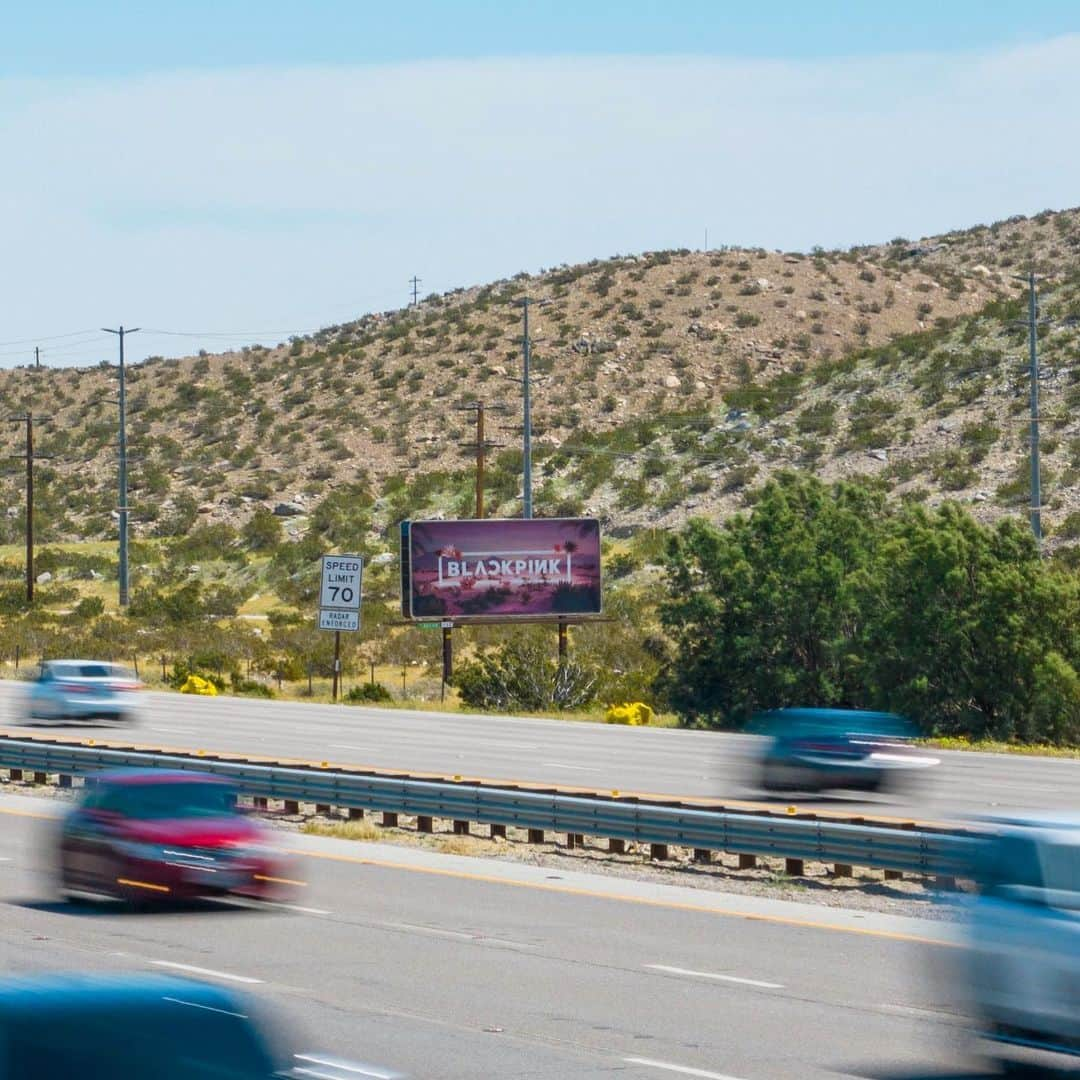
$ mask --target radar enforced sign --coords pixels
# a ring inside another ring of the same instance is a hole
[[[318,629],[355,632],[359,630],[360,612],[362,592],[362,558],[354,555],[323,555],[321,562],[321,576]]]

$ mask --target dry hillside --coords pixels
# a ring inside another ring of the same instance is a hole
[[[344,496],[370,491],[377,532],[398,512],[468,512],[469,415],[458,407],[476,400],[518,406],[522,295],[545,302],[533,310],[538,513],[592,511],[620,524],[679,521],[689,513],[724,513],[740,504],[744,487],[778,467],[809,467],[826,476],[873,472],[910,497],[967,499],[983,516],[1015,511],[1023,504],[1027,398],[1020,273],[1033,264],[1043,276],[1044,440],[1048,517],[1064,535],[1080,530],[1080,368],[1075,357],[1080,308],[1080,212],[1064,210],[915,241],[809,254],[732,249],[617,257],[427,298],[413,308],[366,317],[276,347],[141,363],[130,370],[132,493],[136,531],[144,535],[183,533],[196,519],[237,521],[261,503],[290,512],[298,530],[308,510],[335,488]],[[111,338],[97,368],[0,372],[0,390],[12,411],[28,407],[56,418],[41,435],[40,503],[45,538],[103,537],[110,533],[115,491],[115,393]],[[518,429],[513,414],[490,421],[489,436],[508,445],[492,462],[491,511],[518,513]],[[14,467],[0,485],[1,521],[12,540],[20,529],[20,481]],[[16,453],[16,430],[10,429],[5,453]]]

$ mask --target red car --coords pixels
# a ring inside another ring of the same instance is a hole
[[[180,771],[136,770],[100,775],[62,825],[59,848],[60,889],[65,895],[90,894],[140,902],[202,897],[231,896],[279,900],[289,897],[298,883],[282,855],[276,851],[264,826],[237,810],[234,790],[229,783],[212,775]]]

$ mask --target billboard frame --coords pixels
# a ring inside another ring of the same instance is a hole
[[[440,621],[451,621],[453,626],[523,624],[561,624],[566,625],[596,621],[605,621],[602,564],[600,556],[603,537],[600,519],[596,517],[552,518],[468,518],[405,520],[400,523],[400,535],[401,605],[402,617],[410,623]],[[526,522],[533,524],[595,524],[597,537],[597,587],[599,606],[596,611],[576,612],[478,614],[414,613],[413,608],[414,590],[411,546],[414,526],[432,524],[436,525],[519,524]]]

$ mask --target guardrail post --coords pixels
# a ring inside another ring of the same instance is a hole
[[[785,874],[789,876],[796,877],[804,876],[805,872],[804,867],[804,860],[800,858],[785,858]]]
[[[902,880],[904,876],[903,871],[887,869],[884,872],[884,880],[891,881]],[[900,828],[907,831],[913,831],[916,827],[914,821],[910,821],[901,823]]]
[[[831,876],[835,878],[851,878],[854,876],[853,865],[849,864],[837,863],[832,867]],[[854,817],[850,819],[849,824],[860,826],[865,825],[865,819],[861,817]]]
[[[418,832],[425,833],[432,833],[434,829],[433,817],[426,815],[418,815],[416,819],[416,827]]]
[[[543,829],[530,828],[528,831],[528,842],[531,844],[543,844],[545,841],[545,834]]]
[[[738,853],[738,869],[743,870],[757,868],[757,856],[749,853]]]
[[[608,842],[608,849],[610,854],[625,854],[625,840],[621,838],[610,838]]]
[[[470,831],[470,823],[465,820],[453,820],[453,833],[456,835],[469,835]]]
[[[701,864],[710,864],[712,861],[712,851],[708,849],[695,848],[693,852],[693,862]]]
[[[667,861],[669,858],[669,846],[665,843],[652,843],[650,846],[650,859],[657,861]]]
[[[383,827],[398,827],[398,818],[399,816],[397,812],[384,811],[382,815],[382,823]]]
[[[505,839],[507,838],[507,826],[500,824],[492,824],[490,827],[490,835],[493,840],[498,838]]]

